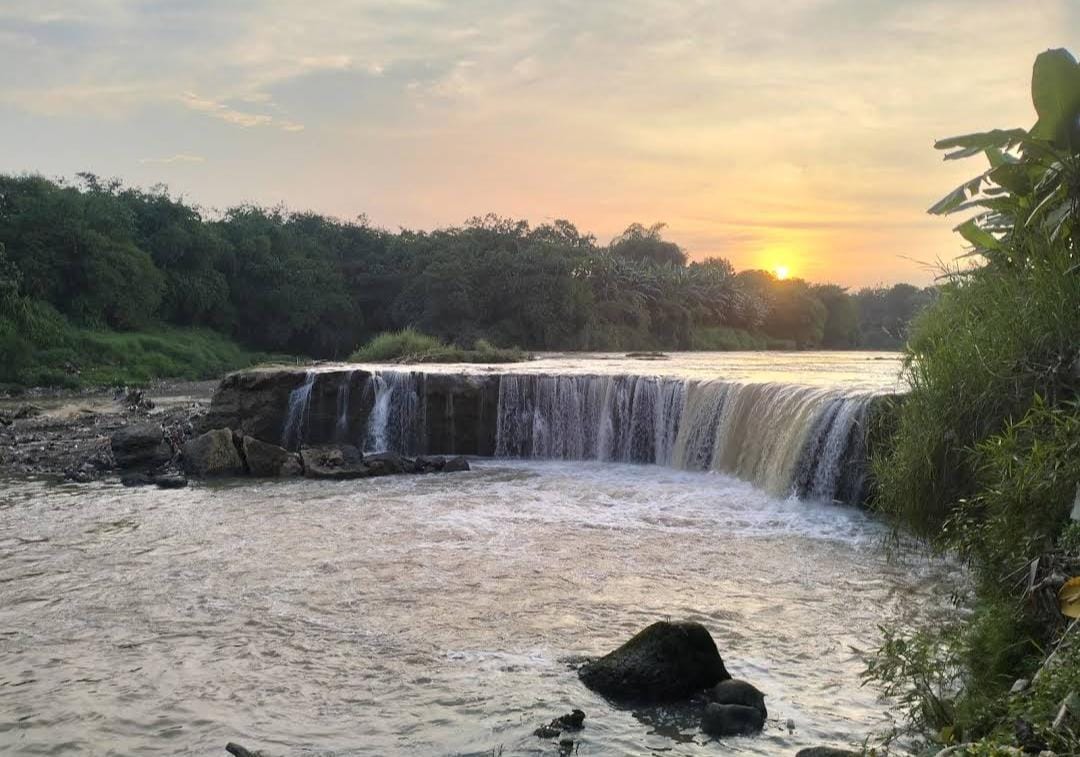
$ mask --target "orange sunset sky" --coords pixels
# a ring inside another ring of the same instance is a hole
[[[668,223],[667,235],[697,258],[720,254],[740,268],[786,266],[793,275],[851,285],[932,280],[936,263],[964,251],[948,220],[928,217],[924,208],[982,167],[975,161],[946,165],[932,148],[933,139],[993,127],[1031,126],[1030,67],[1036,53],[1053,46],[1080,50],[1080,0],[737,0],[499,1],[404,0],[400,2],[165,0],[161,2],[4,0],[0,16],[0,171],[66,176],[85,170],[147,187],[160,182],[207,209],[254,201],[351,217],[363,213],[379,227],[433,228],[489,212],[537,221],[567,218],[606,241],[632,221]]]

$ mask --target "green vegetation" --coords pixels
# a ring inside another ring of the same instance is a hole
[[[1033,71],[1033,99],[1039,119],[1035,127],[968,135],[939,143],[949,159],[985,154],[990,168],[933,207],[935,214],[976,208],[978,214],[958,227],[978,264],[970,270],[952,272],[937,301],[917,319],[907,350],[906,372],[913,389],[895,409],[894,432],[874,459],[876,505],[939,549],[956,553],[969,565],[976,585],[970,611],[939,627],[888,631],[886,642],[867,673],[904,703],[912,725],[933,743],[976,742],[969,754],[991,754],[1003,745],[1032,746],[1040,742],[1061,753],[1080,753],[1080,727],[1052,729],[1051,723],[1067,693],[1080,692],[1080,634],[1068,632],[1055,595],[1062,579],[1080,573],[1080,531],[1069,515],[1080,484],[1080,262],[1075,234],[1080,225],[1080,66],[1066,51],[1040,54]],[[1036,680],[1025,692],[1009,694],[1017,678]],[[1057,648],[1055,662],[1043,664],[1049,650]]]
[[[484,339],[476,340],[472,348],[468,349],[453,345],[448,345],[436,338],[421,333],[412,328],[394,332],[385,332],[376,336],[350,356],[351,361],[369,363],[387,362],[406,363],[498,363],[521,362],[531,358],[528,354],[517,348],[497,348]]]
[[[472,219],[463,226],[426,232],[379,230],[362,219],[342,221],[312,214],[240,205],[212,219],[160,187],[147,192],[81,173],[73,184],[34,176],[0,176],[0,353],[7,358],[2,379],[10,383],[70,383],[78,371],[86,381],[97,375],[93,354],[73,342],[75,332],[170,333],[189,328],[211,330],[251,351],[339,359],[377,334],[413,328],[471,352],[477,340],[535,350],[663,350],[701,348],[896,348],[903,342],[910,317],[934,292],[904,285],[849,293],[840,287],[777,279],[765,271],[735,272],[726,260],[715,258],[688,264],[686,252],[662,237],[663,226],[634,224],[605,246],[564,220],[538,226],[493,216]],[[166,369],[161,362],[133,372],[128,380]]]

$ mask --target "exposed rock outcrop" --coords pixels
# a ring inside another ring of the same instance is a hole
[[[291,477],[303,475],[303,467],[300,456],[296,453],[289,452],[280,446],[261,441],[250,436],[244,436],[241,443],[241,448],[249,473],[257,477]]]
[[[301,450],[300,456],[302,461],[305,476],[312,478],[333,479],[343,480],[367,477],[371,475],[371,470],[364,462],[362,454],[354,445],[327,445],[325,446],[307,447]]]
[[[191,475],[204,476],[217,476],[236,475],[244,473],[244,464],[233,438],[232,432],[228,429],[215,429],[204,433],[187,442],[183,448],[183,461],[185,470]]]
[[[165,441],[163,431],[160,425],[153,423],[133,423],[119,429],[112,434],[110,441],[111,450],[117,466],[123,469],[152,468],[168,463],[172,456],[172,450],[169,444]]]
[[[578,674],[587,687],[613,700],[636,702],[660,702],[684,699],[731,678],[709,632],[699,623],[687,621],[679,622],[660,621],[647,627],[614,651],[581,667]]]

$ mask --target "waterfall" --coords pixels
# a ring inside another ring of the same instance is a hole
[[[282,446],[287,449],[294,450],[299,449],[302,443],[307,419],[312,389],[315,381],[316,375],[315,371],[308,370],[301,385],[291,391],[289,396],[287,413],[282,435]]]
[[[349,437],[349,406],[352,382],[355,371],[350,370],[345,375],[338,388],[336,402],[335,438],[339,441],[346,441]]]
[[[776,383],[754,384],[720,381],[693,381],[641,376],[565,376],[505,375],[500,379],[496,435],[496,456],[508,457],[582,459],[661,464],[683,469],[721,472],[747,480],[775,495],[856,501],[861,494],[865,477],[864,427],[870,395],[849,395],[833,390]]]
[[[301,384],[290,392],[281,445],[295,450],[305,443],[352,442],[368,453],[392,451],[404,454],[493,452],[499,457],[653,463],[685,470],[718,472],[744,479],[776,496],[857,502],[863,499],[867,476],[866,426],[873,395],[791,384],[682,379],[652,376],[505,374],[482,380],[447,381],[444,377],[433,383],[422,372],[345,370],[335,373],[309,371]],[[329,388],[322,381],[336,382],[336,406],[330,415]],[[478,410],[497,393],[496,413]],[[428,390],[439,399],[428,416]],[[324,390],[311,399],[317,375]]]
[[[684,381],[633,376],[618,377],[505,375],[500,379],[496,436],[497,456],[570,459],[592,459],[627,462],[670,462],[682,408]]]
[[[423,451],[423,437],[425,413],[423,400],[422,375],[410,372],[379,372],[372,373],[368,380],[369,390],[372,396],[372,407],[368,419],[366,436],[363,447],[365,452],[381,452],[391,450],[407,454],[415,454]]]

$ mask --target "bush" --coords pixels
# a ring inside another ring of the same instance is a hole
[[[355,362],[436,363],[495,363],[518,362],[531,359],[527,353],[518,348],[497,348],[485,339],[478,339],[471,350],[445,344],[435,338],[412,329],[406,329],[398,332],[388,332],[380,334],[352,354],[350,359]]]

